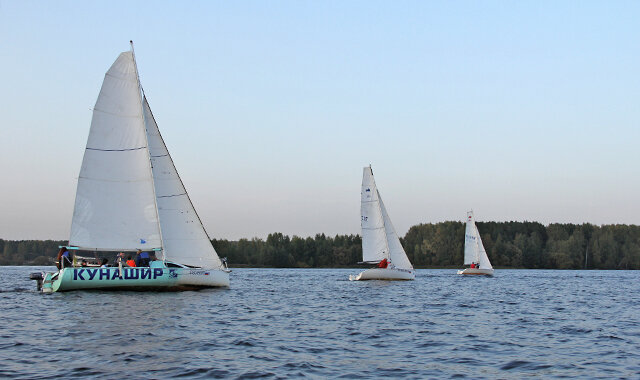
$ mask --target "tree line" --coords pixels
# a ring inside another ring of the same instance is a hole
[[[478,229],[490,260],[494,267],[509,268],[552,269],[640,269],[640,226],[632,225],[551,224],[546,226],[536,222],[477,222]],[[228,259],[229,266],[286,267],[312,268],[319,267],[351,267],[361,260],[361,237],[357,235],[337,235],[333,237],[322,234],[304,238],[296,236],[290,237],[281,233],[271,233],[265,240],[257,238],[232,241],[224,239],[214,239],[212,243],[219,255]],[[421,224],[411,227],[401,241],[409,258],[415,267],[461,267],[463,262],[465,223],[452,221],[432,224]],[[10,241],[0,239],[0,265],[53,265],[59,245],[64,245],[67,241],[39,240]]]

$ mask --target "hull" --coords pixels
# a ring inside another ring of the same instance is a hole
[[[368,269],[355,276],[352,275],[349,277],[350,281],[377,280],[415,280],[415,271],[396,268],[391,269],[389,268],[371,268],[373,269]]]
[[[118,267],[110,267],[108,268],[66,268],[57,273],[50,273],[45,275],[43,287],[43,292],[60,292],[78,290],[123,290],[146,291],[167,291],[190,290],[215,287],[229,287],[229,276],[228,272],[216,269],[168,268],[124,268],[121,273]]]
[[[457,273],[461,275],[478,275],[493,276],[494,270],[492,269],[472,268],[467,268],[463,270],[459,270]]]

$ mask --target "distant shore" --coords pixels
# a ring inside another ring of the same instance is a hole
[[[536,222],[476,222],[478,229],[492,265],[499,269],[640,269],[640,226],[634,225],[552,224],[546,226]],[[344,235],[328,236],[320,233],[312,237],[287,236],[281,233],[272,233],[265,239],[256,238],[235,240],[215,239],[211,241],[220,257],[226,257],[230,267],[273,268],[355,268],[362,257],[361,239],[359,235]],[[464,247],[465,223],[449,221],[432,224],[421,224],[411,227],[401,241],[410,261],[417,269],[453,269],[462,267]],[[53,265],[59,246],[67,244],[65,240],[25,240],[17,241],[0,239],[0,265]],[[116,253],[101,253],[101,257],[109,258]]]

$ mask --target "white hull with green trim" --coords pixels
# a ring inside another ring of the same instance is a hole
[[[77,290],[130,290],[141,291],[148,290],[152,291],[163,290],[192,290],[211,287],[229,287],[229,274],[220,270],[185,268],[144,268],[140,267],[120,269],[116,267],[108,267],[106,268],[66,268],[56,273],[45,273],[42,288],[42,292],[59,292]]]
[[[116,252],[153,252],[157,260],[152,261],[151,267],[107,267],[103,268],[67,267],[56,273],[31,274],[43,292],[51,292],[90,289],[133,290],[177,290],[229,286],[229,270],[218,256],[188,195],[158,128],[147,99],[141,87],[132,44],[131,51],[121,53],[106,73],[101,90],[93,110],[93,117],[78,181],[68,249],[77,252],[90,252],[95,259],[110,258],[111,264]]]

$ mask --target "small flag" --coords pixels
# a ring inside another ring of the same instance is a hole
[[[209,272],[205,272],[204,275],[209,275]]]
[[[140,239],[140,243],[143,244],[147,243],[146,242],[146,240],[142,239]]]

